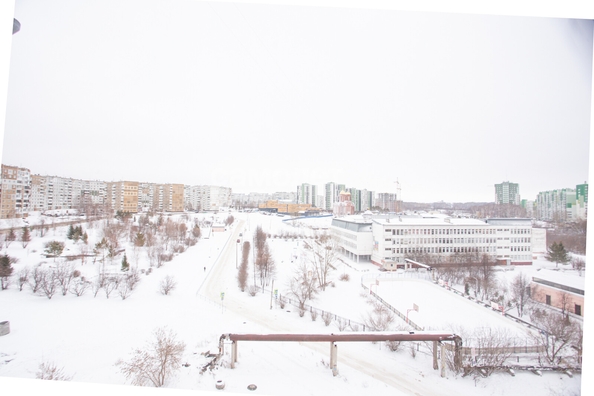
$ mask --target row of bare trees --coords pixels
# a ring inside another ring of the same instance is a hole
[[[338,259],[337,245],[335,240],[329,235],[324,233],[311,240],[303,240],[302,246],[301,256],[293,273],[289,280],[288,286],[290,294],[296,298],[300,306],[300,310],[304,309],[305,301],[312,300],[319,291],[325,291],[326,287],[331,284],[330,274],[336,270],[336,263]]]
[[[258,226],[254,235],[254,247],[255,259],[254,264],[255,270],[254,277],[257,277],[261,288],[269,284],[276,274],[276,264],[267,240],[267,234],[262,230],[261,226]],[[253,282],[256,283],[256,278]]]

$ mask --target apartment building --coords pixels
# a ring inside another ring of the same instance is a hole
[[[395,213],[401,211],[399,204],[397,194],[393,193],[378,193],[375,202],[375,206],[379,207],[381,210],[385,210],[389,212],[393,212]]]
[[[574,189],[568,188],[539,192],[536,202],[537,214],[537,218],[541,220],[556,221],[566,221],[571,218],[571,206],[576,200],[576,193]]]
[[[185,186],[185,191],[187,202],[186,206],[192,210],[217,211],[223,207],[228,207],[232,206],[232,189],[227,187],[203,185],[198,185],[196,186]]]
[[[108,182],[106,188],[106,203],[109,209],[115,212],[119,211],[131,213],[138,213],[138,204],[139,200],[138,198],[139,182],[129,181],[119,181],[117,182]]]
[[[163,210],[167,212],[183,212],[185,208],[184,207],[184,184],[165,184],[162,189],[163,193]]]
[[[2,165],[0,176],[0,218],[6,219],[26,216],[30,209],[31,177],[30,169],[12,166]]]
[[[520,200],[519,184],[507,181],[495,185],[495,204],[507,204],[520,205],[521,199]]]
[[[317,190],[317,186],[308,184],[304,183],[297,187],[297,203],[302,204],[309,204],[314,207],[318,207],[321,202],[317,202],[318,200]]]

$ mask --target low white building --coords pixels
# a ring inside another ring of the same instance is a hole
[[[340,249],[350,257],[357,260],[368,257],[371,262],[386,269],[394,269],[405,266],[405,258],[427,257],[434,263],[453,261],[453,255],[462,256],[469,253],[478,256],[485,254],[495,257],[500,264],[528,265],[532,263],[532,228],[530,219],[493,219],[483,220],[449,217],[441,214],[405,215],[368,215],[362,216],[349,216],[333,219],[331,231],[339,242]]]

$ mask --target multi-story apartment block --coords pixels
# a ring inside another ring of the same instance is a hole
[[[566,221],[568,218],[568,204],[571,204],[575,199],[576,195],[575,190],[568,188],[545,191],[538,193],[536,204],[537,210],[537,218],[541,220],[558,221]]]
[[[391,193],[378,193],[374,206],[378,206],[381,210],[386,210],[389,212],[398,212],[400,211],[397,194]]]
[[[333,210],[334,204],[339,201],[339,196],[340,190],[338,189],[339,185],[333,182],[329,182],[325,184],[325,201],[324,209],[329,210]]]
[[[520,201],[519,184],[507,181],[499,184],[495,184],[495,204],[509,204],[520,205]]]
[[[164,184],[163,187],[163,210],[167,212],[184,212],[184,186],[181,184]]]
[[[31,174],[29,169],[11,166],[2,165],[0,177],[0,218],[13,218],[26,216],[30,209],[31,179]]]
[[[386,269],[395,269],[400,266],[404,266],[406,258],[429,261],[426,264],[437,265],[459,261],[465,257],[479,257],[486,254],[494,258],[501,264],[532,264],[532,228],[530,219],[491,219],[484,221],[474,219],[456,218],[441,215],[411,216],[384,216],[372,217],[367,216],[355,216],[352,220],[345,218],[333,220],[331,231],[338,238],[341,249],[350,256],[358,259],[362,256],[368,256],[371,249],[370,261]],[[353,240],[368,240],[368,234],[358,236],[353,230],[364,230],[367,234],[371,228],[372,246],[354,245]]]
[[[317,186],[304,183],[297,187],[297,203],[304,204],[309,204],[314,207],[318,207],[317,196]]]
[[[193,210],[216,211],[223,207],[228,207],[232,206],[232,192],[231,188],[218,186],[198,185],[200,186],[190,186],[186,188],[187,195],[189,200],[189,206]]]
[[[365,189],[361,190],[360,191],[360,206],[358,209],[359,212],[363,212],[371,209],[374,205],[374,195],[373,191],[369,191]]]
[[[115,212],[119,211],[131,213],[138,213],[138,204],[139,200],[138,197],[139,183],[132,181],[119,181],[117,182],[108,182],[106,190],[107,196],[107,204],[110,209]]]

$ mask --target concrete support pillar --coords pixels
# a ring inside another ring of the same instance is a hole
[[[434,370],[438,370],[438,366],[437,351],[437,341],[433,341],[433,368]]]
[[[231,361],[231,368],[235,368],[235,364],[237,361],[237,341],[232,341]]]
[[[330,342],[330,369],[334,372],[332,373],[337,372],[337,346],[334,342]]]
[[[445,376],[446,361],[445,354],[445,345],[444,343],[440,343],[441,345],[441,352],[440,350],[441,356],[441,377],[444,378]]]

